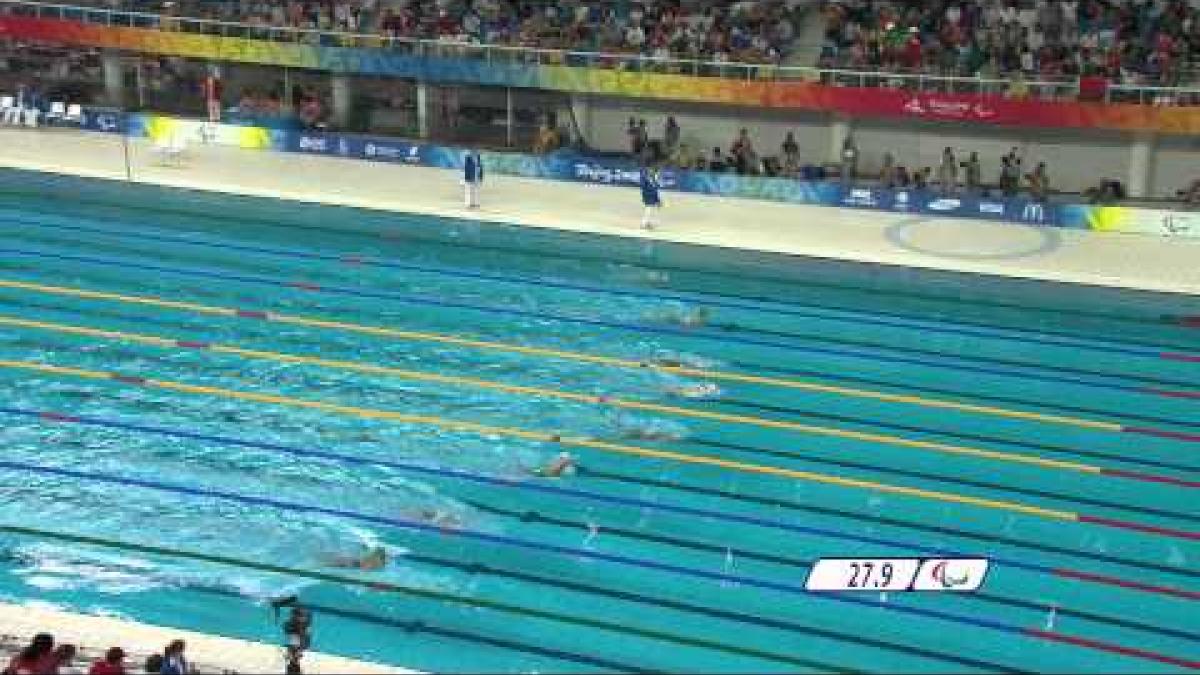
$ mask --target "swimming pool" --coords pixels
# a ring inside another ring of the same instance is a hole
[[[1198,543],[1200,331],[1185,320],[1200,315],[1196,299],[846,264],[3,172],[0,199],[0,375],[4,382],[0,599],[33,600],[236,637],[277,642],[281,631],[267,600],[294,595],[316,612],[314,649],[432,671],[1178,671],[1200,667],[1195,615]],[[988,556],[994,569],[980,594],[820,595],[803,592],[808,566],[819,557],[936,555],[942,553]],[[327,563],[383,545],[392,561],[381,571],[350,571]],[[579,459],[578,473],[554,481],[529,474],[564,450]]]

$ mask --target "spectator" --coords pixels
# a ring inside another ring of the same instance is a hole
[[[906,166],[901,165],[896,168],[895,186],[899,188],[908,188],[913,184],[912,177]]]
[[[71,644],[59,644],[54,653],[55,659],[55,666],[53,671],[53,675],[73,675],[83,672],[74,666],[74,661],[77,654],[77,649],[75,645]]]
[[[722,172],[726,170],[728,166],[727,162],[724,159],[720,147],[713,147],[709,162],[708,169],[713,172]]]
[[[162,675],[189,675],[194,672],[184,654],[185,648],[185,642],[181,640],[175,640],[168,645],[164,651],[162,667],[160,673]]]
[[[731,146],[730,153],[733,159],[735,168],[738,174],[744,174],[753,173],[757,164],[757,156],[754,150],[752,142],[749,135],[748,129],[742,128]]]
[[[41,675],[55,672],[57,667],[57,656],[54,651],[54,637],[44,632],[35,635],[31,642],[14,657],[4,671],[4,675]]]
[[[664,141],[667,153],[672,153],[679,144],[681,131],[679,126],[673,116],[668,116],[664,128]]]
[[[627,129],[626,133],[630,144],[630,153],[636,157],[640,157],[642,150],[641,138],[638,128],[636,117],[630,117],[628,121]]]
[[[857,174],[858,150],[856,143],[852,135],[848,135],[843,142],[841,153],[841,179],[844,184],[849,184],[853,182]]]
[[[968,160],[962,164],[965,175],[965,185],[968,192],[973,193],[980,191],[982,182],[981,166],[978,154],[977,152],[972,152]]]
[[[932,174],[932,167],[926,167],[913,173],[913,188],[919,190],[927,190],[929,185],[929,180]]]
[[[894,157],[891,152],[886,152],[884,155],[879,177],[880,184],[885,188],[891,189],[897,186],[897,170]]]
[[[799,147],[793,132],[789,131],[781,147],[785,161],[785,165],[799,166]]]
[[[1040,162],[1037,166],[1034,171],[1026,176],[1032,197],[1036,201],[1043,202],[1047,200],[1049,194],[1050,188],[1049,178],[1045,162]]]
[[[958,164],[957,159],[951,147],[946,147],[943,152],[941,163],[939,167],[939,184],[943,195],[949,195],[954,193],[957,188]]]
[[[536,154],[544,154],[557,149],[561,145],[559,135],[557,131],[549,125],[547,121],[543,120],[540,125],[534,140],[533,151]]]
[[[103,659],[99,659],[93,663],[87,675],[125,675],[126,672],[124,663],[125,653],[120,647],[111,647],[106,653]]]
[[[637,146],[638,150],[636,155],[644,158],[649,144],[649,138],[646,120],[643,118],[639,120],[636,128]]]

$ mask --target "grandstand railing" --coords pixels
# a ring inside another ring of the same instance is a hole
[[[1012,79],[932,75],[918,72],[869,71],[737,62],[722,62],[656,57],[639,54],[594,52],[421,39],[377,34],[259,25],[75,4],[68,5],[30,0],[0,0],[0,13],[48,19],[68,20],[114,27],[128,27],[309,45],[388,49],[422,57],[475,59],[498,64],[567,66],[674,74],[742,80],[809,81],[833,86],[900,89],[917,92],[975,95],[1009,95],[1018,81]],[[1110,84],[1105,93],[1105,102],[1165,105],[1200,105],[1200,88]],[[1031,80],[1020,83],[1031,99],[1048,101],[1077,99],[1080,89],[1079,79],[1057,81]]]

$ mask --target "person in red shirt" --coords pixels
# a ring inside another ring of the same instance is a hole
[[[921,69],[923,58],[923,46],[921,38],[916,28],[913,28],[909,37],[905,45],[905,63],[906,67],[914,71]]]
[[[41,633],[36,635],[28,646],[15,656],[3,671],[7,675],[38,675],[57,672],[58,658],[54,651],[54,638],[50,634]]]
[[[222,83],[215,71],[210,71],[203,83],[203,93],[206,103],[209,122],[216,123],[220,122],[222,94]]]
[[[91,666],[89,670],[89,675],[125,675],[126,672],[124,664],[125,652],[119,647],[112,647],[106,653],[103,659],[95,661]]]

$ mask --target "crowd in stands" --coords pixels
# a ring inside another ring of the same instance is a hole
[[[629,153],[643,163],[667,165],[675,168],[753,176],[788,178],[815,181],[836,177],[846,184],[871,184],[886,188],[901,188],[936,191],[946,195],[964,192],[983,196],[988,195],[1015,197],[1022,194],[1039,201],[1048,200],[1052,190],[1048,168],[1044,161],[1028,167],[1022,153],[1015,147],[1001,158],[993,182],[985,175],[983,163],[977,152],[962,156],[952,147],[946,147],[937,166],[909,166],[902,163],[890,152],[884,153],[879,171],[867,174],[859,170],[860,152],[853,137],[847,137],[841,151],[841,161],[830,167],[823,162],[805,163],[800,156],[799,144],[791,131],[787,134],[776,154],[759,154],[748,128],[739,129],[727,148],[716,146],[707,154],[695,150],[681,140],[681,129],[674,117],[666,117],[660,137],[651,138],[646,119],[630,118],[626,130],[629,140]]]
[[[121,647],[112,647],[89,662],[84,659],[75,645],[66,643],[56,644],[54,637],[48,633],[39,633],[15,654],[4,668],[0,671],[0,675],[112,675],[124,675],[128,673],[150,673],[162,675],[188,675],[197,672],[185,655],[186,644],[181,640],[172,641],[160,654],[153,654],[146,658],[144,663],[133,665],[127,663],[127,653]]]
[[[181,0],[164,4],[167,14],[248,24],[255,27],[289,27],[453,42],[681,58],[718,62],[777,63],[792,50],[803,0],[740,0],[728,3],[699,0],[620,0],[612,3],[589,0],[314,0],[269,1],[265,0]]]
[[[1019,77],[1046,81],[1099,76],[1112,83],[1177,85],[1188,64],[1200,55],[1200,4],[1193,0],[825,0],[826,34],[819,65],[864,70],[915,72],[950,76]]]

